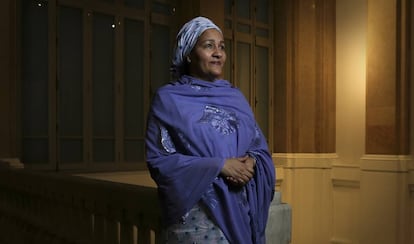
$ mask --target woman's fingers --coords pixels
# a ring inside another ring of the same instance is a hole
[[[238,160],[242,162],[246,161],[249,157],[250,156],[246,154],[245,156],[236,158]]]
[[[254,172],[253,159],[247,155],[242,157],[237,158],[233,158],[227,159],[223,168],[221,172],[226,178],[230,183],[237,185],[243,185],[247,183],[254,176]]]

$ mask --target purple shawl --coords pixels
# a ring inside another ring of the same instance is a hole
[[[178,80],[160,88],[154,97],[148,119],[146,140],[147,152],[147,162],[152,178],[157,182],[164,223],[167,226],[179,221],[181,217],[200,201],[206,206],[208,213],[215,221],[231,243],[265,243],[265,228],[267,220],[269,206],[273,196],[275,181],[275,169],[264,137],[257,125],[250,107],[242,93],[224,80],[218,80],[213,82],[201,81],[189,76],[183,76]],[[255,176],[243,187],[230,186],[219,174],[226,158],[241,157],[247,154],[256,159]]]

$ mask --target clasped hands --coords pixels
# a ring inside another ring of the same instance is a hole
[[[226,160],[222,169],[221,173],[230,184],[237,186],[242,186],[249,182],[254,175],[255,159],[247,155],[246,156],[237,158],[230,158]]]

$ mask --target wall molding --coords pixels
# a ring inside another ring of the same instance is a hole
[[[337,163],[333,165],[332,166],[332,182],[333,186],[352,187],[359,187],[360,182],[361,178],[361,169],[359,165],[353,164],[341,164]]]
[[[337,153],[273,153],[272,156],[276,169],[277,179],[278,180],[277,184],[281,185],[285,177],[285,169],[332,169],[332,183],[334,187],[343,187],[360,188],[360,176],[362,171],[398,173],[408,173],[408,185],[411,193],[414,194],[414,166],[413,157],[409,155],[388,155],[368,154],[361,156],[359,164],[345,164],[339,162]]]
[[[361,157],[361,161],[360,166],[362,171],[373,171],[382,172],[403,173],[407,173],[411,167],[412,157],[409,155],[386,155],[368,154]]]
[[[333,165],[332,166],[332,183],[334,187],[360,188],[360,174],[361,170],[359,165],[353,164],[342,164],[337,163]]]
[[[272,157],[276,165],[281,165],[285,168],[303,168],[324,169],[330,169],[336,161],[339,156],[335,153],[273,153]]]

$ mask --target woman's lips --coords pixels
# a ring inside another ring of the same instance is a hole
[[[221,66],[222,65],[221,61],[214,61],[210,62],[211,64]]]

